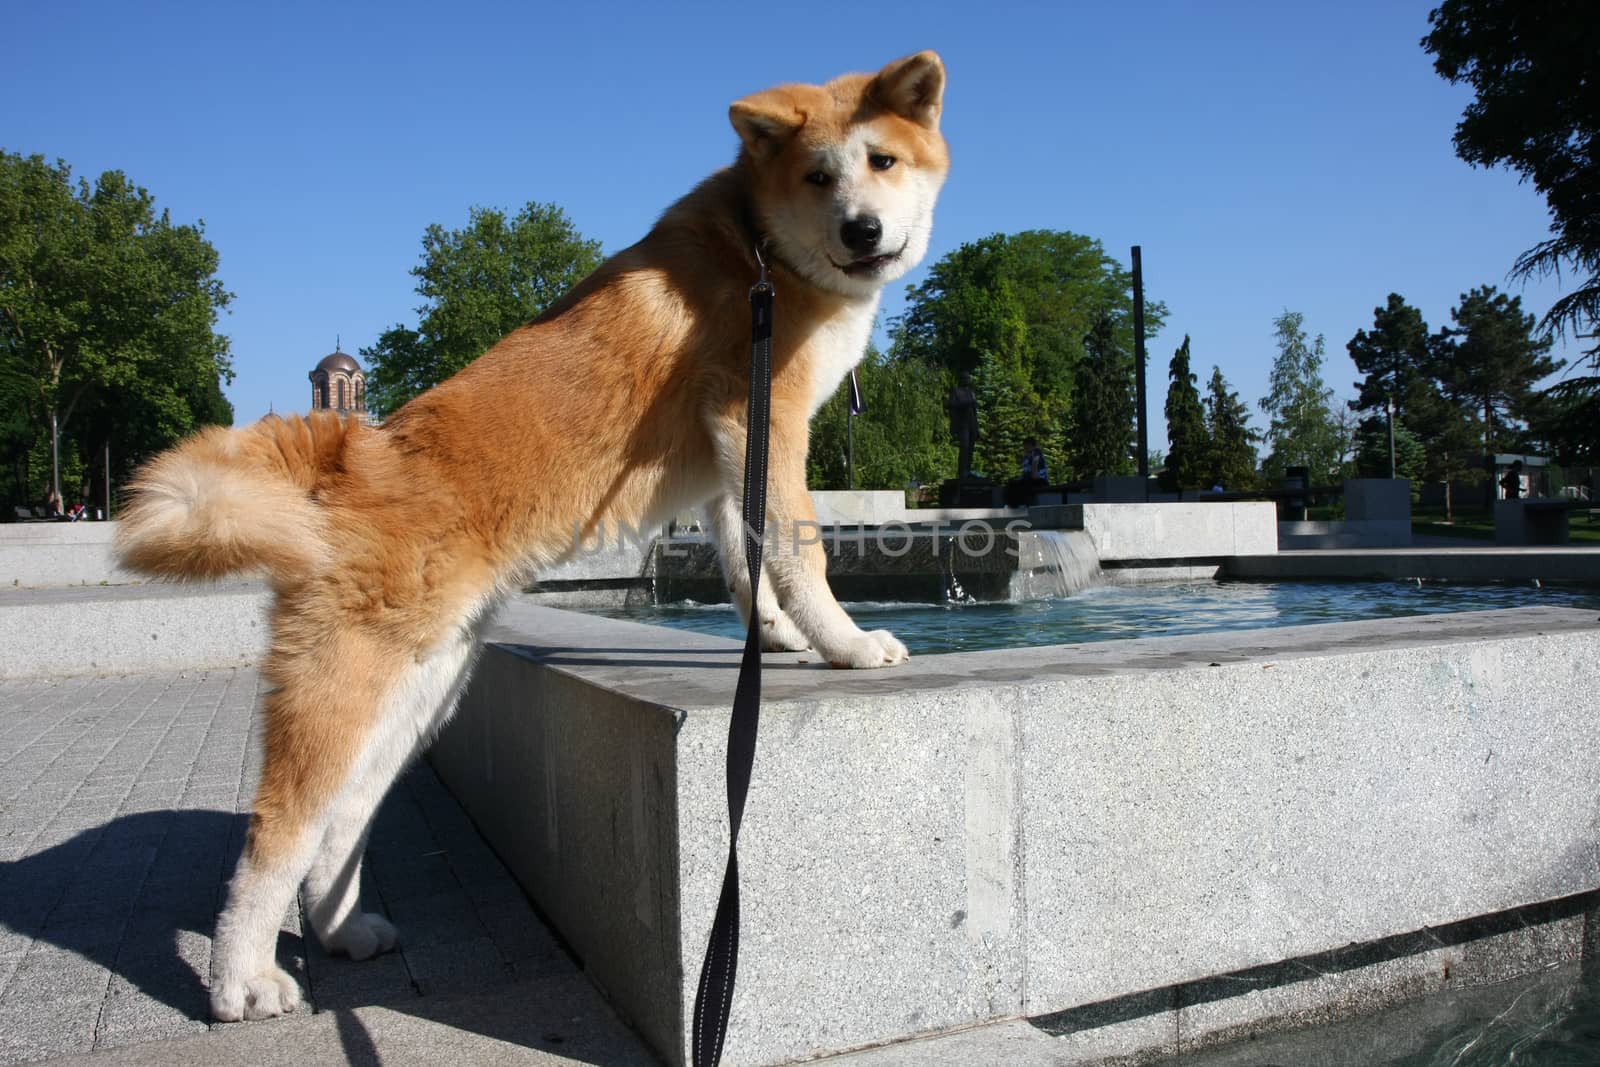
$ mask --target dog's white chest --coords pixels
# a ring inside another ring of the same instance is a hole
[[[879,301],[874,299],[853,307],[821,326],[810,341],[812,395],[810,409],[813,415],[834,392],[847,373],[861,360],[870,337]]]

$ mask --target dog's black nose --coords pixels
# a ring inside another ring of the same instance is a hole
[[[882,236],[882,228],[880,220],[874,216],[863,216],[843,222],[841,228],[841,238],[846,247],[853,252],[860,254],[870,253],[876,248]]]

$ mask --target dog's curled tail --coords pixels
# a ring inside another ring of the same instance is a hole
[[[272,415],[244,429],[207,428],[147,463],[132,482],[132,500],[121,515],[116,536],[116,553],[123,567],[160,578],[213,579],[241,572],[264,571],[275,581],[294,581],[322,570],[329,556],[324,515],[311,496],[322,472],[341,457],[353,424],[336,416],[284,419]]]

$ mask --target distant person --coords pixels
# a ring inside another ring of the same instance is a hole
[[[1031,505],[1036,494],[1048,486],[1049,476],[1046,458],[1034,437],[1027,437],[1024,442],[1020,477],[1008,483],[1006,489],[1006,506],[1017,507]]]
[[[1521,498],[1522,492],[1522,476],[1523,464],[1522,460],[1516,460],[1502,478],[1500,482],[1505,500],[1517,500]]]
[[[1049,478],[1046,458],[1034,437],[1027,437],[1024,442],[1024,449],[1021,464],[1021,478],[1048,484]]]
[[[58,519],[63,516],[62,499],[52,488],[47,495],[45,506],[45,517],[51,519]]]
[[[960,382],[948,395],[945,405],[949,419],[950,432],[958,447],[958,479],[972,478],[972,455],[974,446],[979,434],[977,401],[971,385],[971,374],[964,372],[960,377]]]

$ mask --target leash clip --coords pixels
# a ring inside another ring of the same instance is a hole
[[[764,294],[773,292],[773,287],[769,279],[766,265],[761,253],[760,243],[756,242],[753,246],[754,253],[759,267],[759,276],[757,282],[750,288],[750,294],[753,298],[756,294]]]

